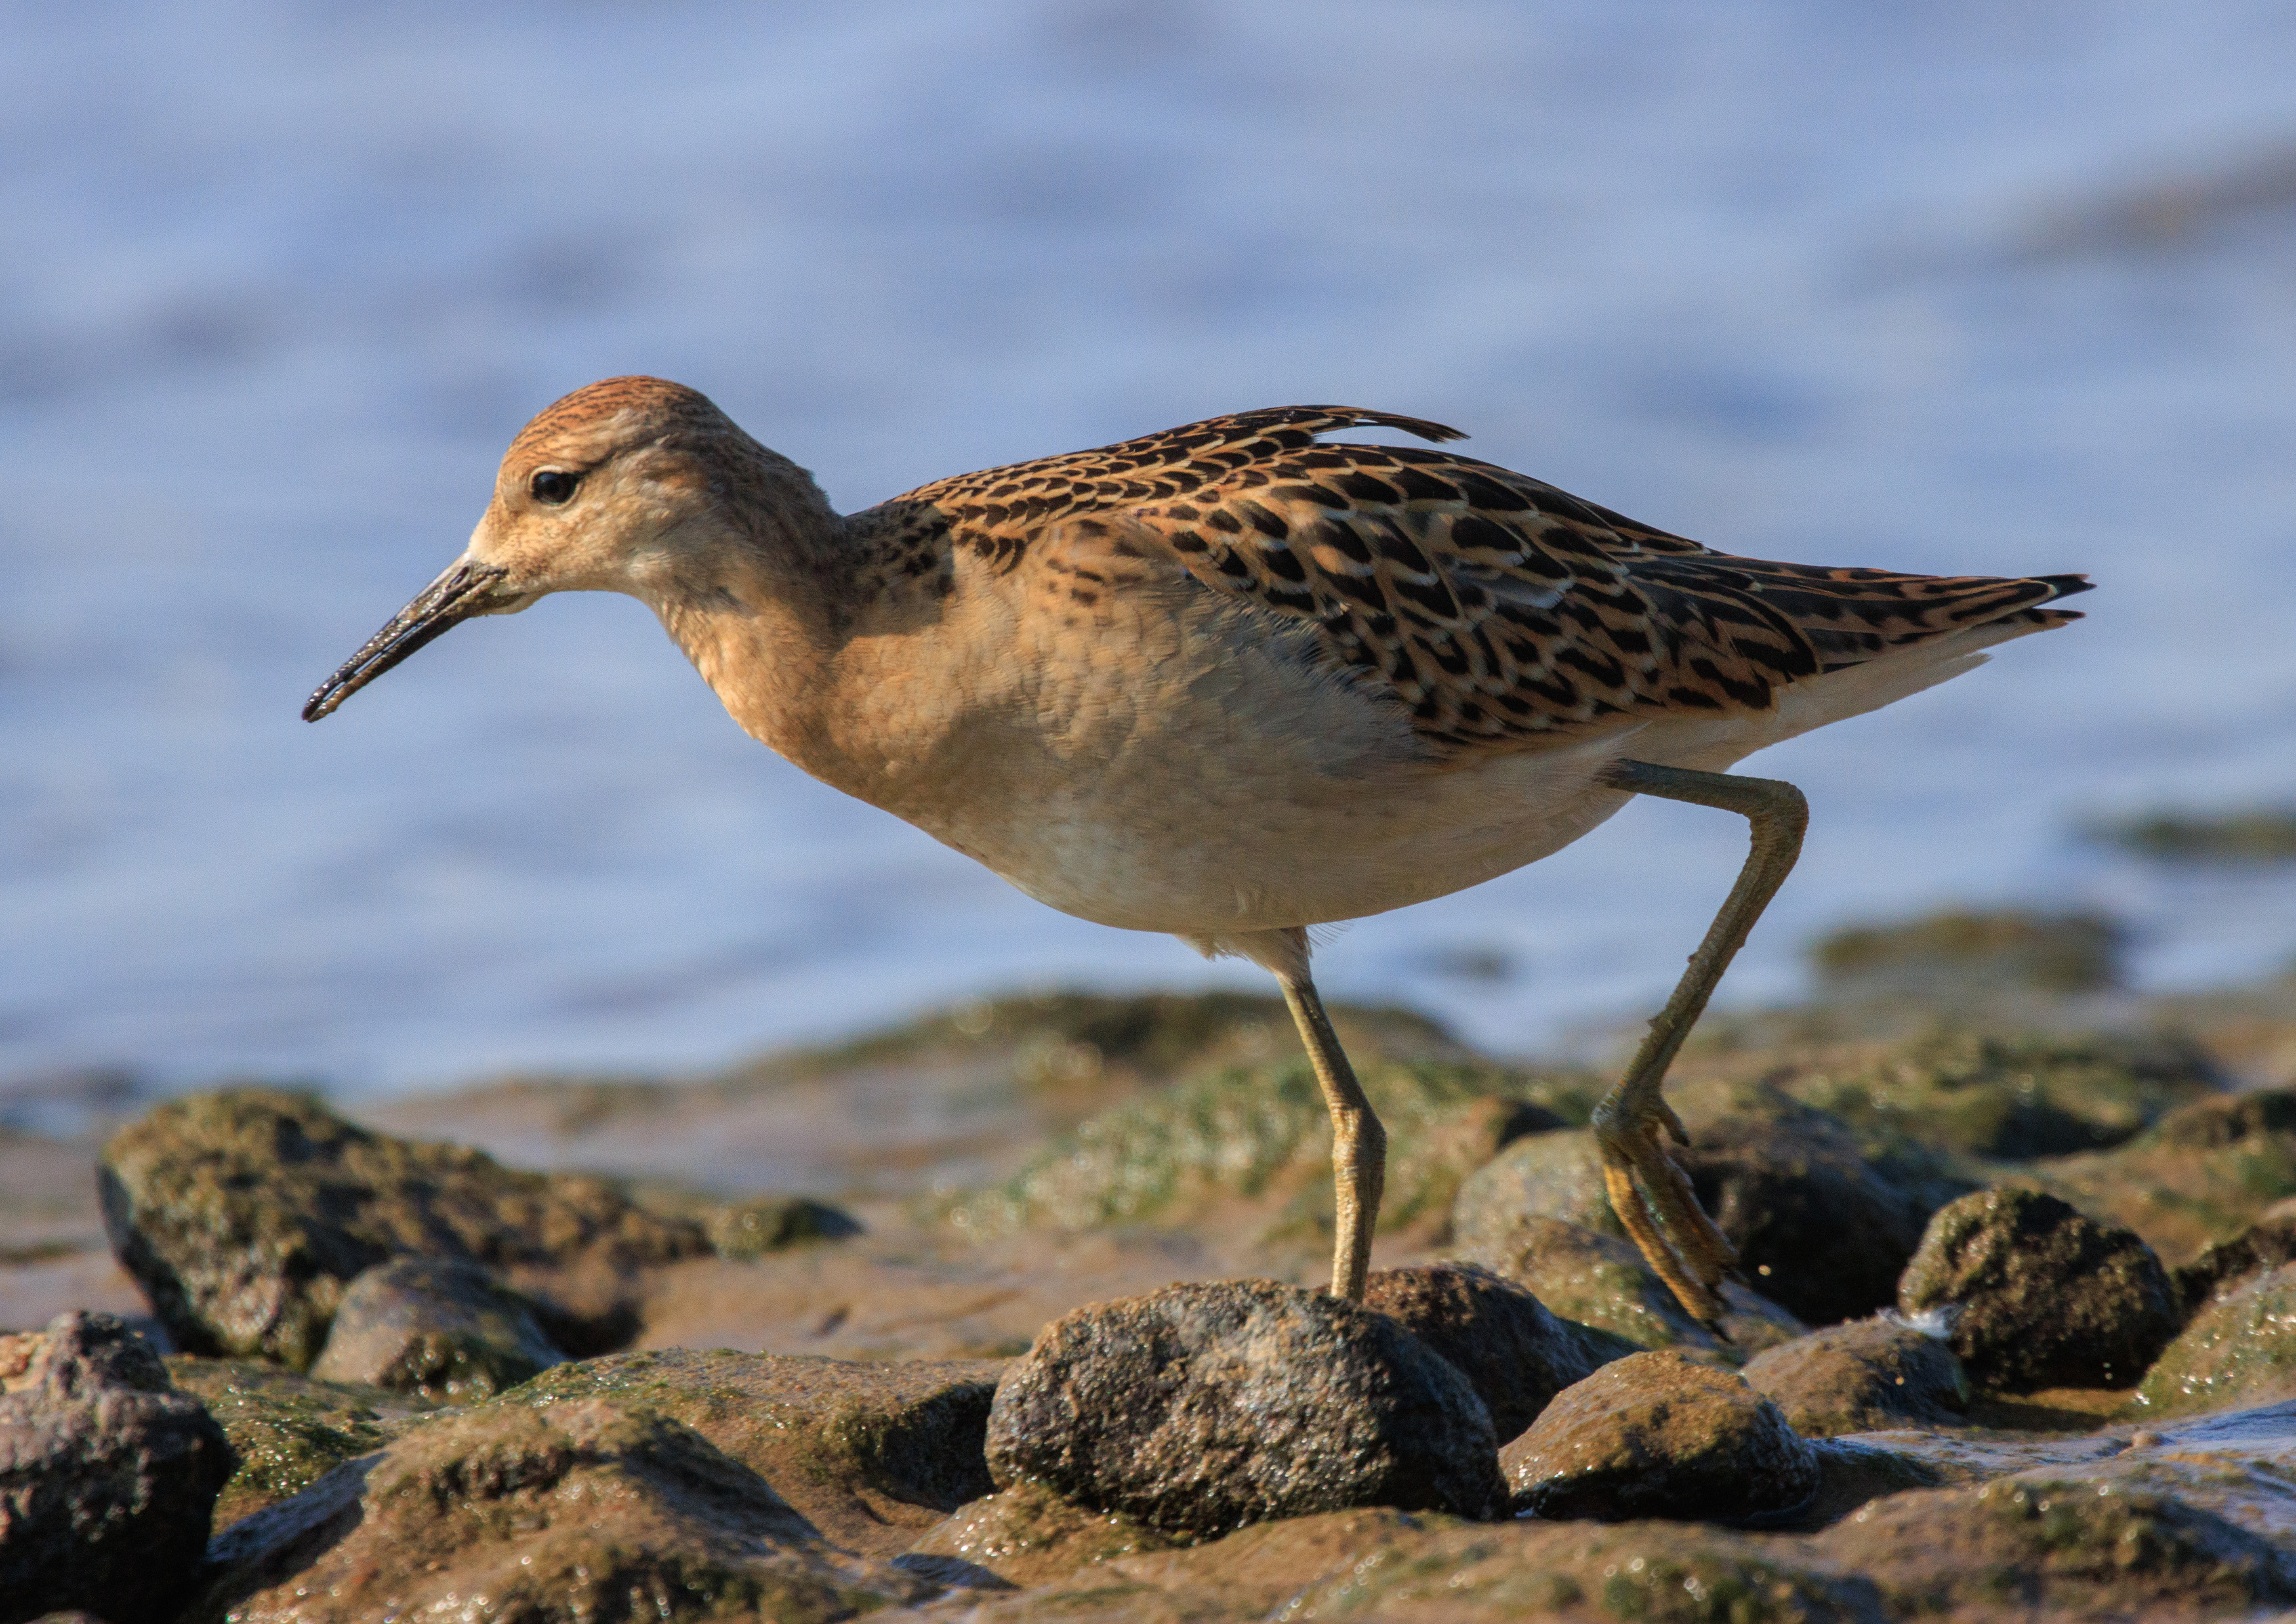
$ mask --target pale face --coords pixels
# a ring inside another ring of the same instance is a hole
[[[663,441],[671,426],[649,402],[619,403],[598,412],[567,411],[579,395],[542,414],[515,441],[501,464],[493,497],[462,556],[411,602],[316,692],[302,713],[308,721],[328,715],[357,691],[461,621],[481,615],[518,612],[553,591],[618,591],[658,604],[694,571],[709,536],[723,528],[710,476],[695,452]]]

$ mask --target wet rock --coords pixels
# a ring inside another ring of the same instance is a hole
[[[1746,1363],[1742,1373],[1747,1384],[1775,1403],[1795,1431],[1806,1438],[1830,1437],[1910,1426],[1949,1426],[1961,1423],[1971,1392],[1961,1361],[1945,1342],[1891,1316],[1881,1316],[1824,1329],[1765,1351]]]
[[[1374,1508],[1312,1515],[1249,1526],[1210,1544],[1112,1557],[1066,1575],[1053,1574],[1017,1596],[983,1599],[967,1617],[985,1624],[1021,1624],[1024,1620],[1121,1620],[1123,1624],[1238,1624],[1273,1617],[1302,1596],[1303,1588],[1325,1574],[1375,1571],[1419,1550],[1427,1539],[1448,1530],[1492,1538],[1505,1530],[1437,1514]],[[1333,1616],[1336,1610],[1325,1606],[1314,1616]]]
[[[2126,933],[2111,920],[2095,914],[2053,915],[2005,909],[1994,912],[1950,911],[1905,923],[1844,929],[1824,937],[1810,953],[1813,963],[1830,994],[1841,997],[1948,998],[1963,993],[1991,994],[2006,986],[2057,993],[2089,991],[2117,986]]]
[[[2011,1160],[2076,1153],[2124,1144],[2179,1106],[2220,1095],[2226,1080],[2210,1054],[2190,1038],[2175,1033],[2117,1034],[1992,1033],[1956,1025],[1889,1042],[1800,1045],[1759,1057],[1767,1081],[1847,1124],[1870,1146],[1886,1137],[1908,1138],[1950,1151]]]
[[[1587,1339],[1548,1311],[1529,1291],[1477,1265],[1446,1263],[1373,1273],[1366,1282],[1364,1306],[1390,1316],[1465,1376],[1490,1415],[1495,1435],[1502,1443],[1522,1432],[1559,1391],[1590,1374],[1600,1362]]]
[[[2117,1149],[2056,1159],[2036,1167],[2002,1170],[2001,1183],[2045,1189],[2101,1220],[2131,1228],[2164,1258],[2189,1259],[2210,1243],[2237,1237],[2275,1203],[2296,1195],[2296,1091],[2278,1089],[2202,1099],[2170,1111],[2150,1129]]]
[[[1125,1514],[1169,1533],[1218,1534],[1247,1523],[1364,1505],[1439,1509],[1477,1518],[1492,1513],[1503,1498],[1489,1415],[1463,1375],[1386,1316],[1325,1295],[1261,1280],[1174,1286],[1149,1296],[1080,1308],[1049,1325],[999,1384],[987,1438],[989,1468],[1001,1488],[1035,1480],[1082,1505]]]
[[[217,1574],[185,1624],[367,1624],[373,1620],[464,1613],[541,1621],[646,1617],[664,1620],[754,1617],[824,1621],[921,1599],[933,1589],[924,1580],[833,1547],[758,1474],[686,1426],[645,1407],[595,1398],[530,1405],[497,1401],[445,1415],[371,1456],[342,1466],[299,1497],[248,1519],[218,1538],[209,1556]]]
[[[1876,1586],[1895,1617],[1997,1617],[2191,1619],[2237,1615],[2296,1600],[2286,1560],[2265,1539],[2174,1495],[2107,1481],[2035,1473],[1984,1484],[1901,1493],[1874,1501],[1808,1541],[1810,1553]]]
[[[2177,1415],[2296,1397],[2296,1262],[2254,1275],[2202,1305],[2148,1371],[2137,1391],[2137,1406],[2151,1415]]]
[[[1521,1620],[1797,1620],[1950,1619],[2176,1620],[2256,1616],[2284,1603],[2287,1531],[2296,1500],[2285,1480],[2287,1421],[2276,1446],[2224,1418],[2172,1431],[2159,1451],[2097,1439],[2110,1457],[1951,1489],[1935,1481],[1956,1474],[1865,1439],[1817,1443],[1823,1480],[1811,1521],[1839,1491],[1850,1515],[1822,1534],[1746,1532],[1678,1521],[1467,1523],[1435,1514],[1360,1510],[1263,1524],[1195,1548],[1117,1556],[1011,1596],[978,1600],[965,1616],[988,1624],[1099,1618],[1209,1624],[1277,1617],[1443,1620],[1443,1624],[1513,1624]],[[2202,1431],[2242,1432],[2202,1448]],[[1998,1477],[2017,1468],[1997,1464],[1978,1476]],[[1956,1448],[1981,1447],[1956,1434]]]
[[[545,1339],[526,1299],[504,1287],[486,1267],[463,1259],[400,1258],[368,1269],[348,1284],[337,1308],[328,1339],[309,1373],[320,1381],[365,1385],[448,1401],[488,1397],[564,1361],[565,1356]]]
[[[304,1370],[317,1357],[347,1285],[365,1269],[401,1255],[467,1259],[490,1266],[543,1306],[554,1341],[577,1354],[635,1331],[633,1276],[641,1267],[709,1251],[699,1226],[644,1211],[601,1179],[516,1173],[465,1147],[398,1140],[350,1125],[307,1096],[251,1089],[184,1098],[160,1106],[105,1144],[99,1172],[111,1243],[180,1348],[210,1355],[258,1355]]]
[[[2159,1260],[2135,1234],[2098,1225],[2054,1197],[2022,1189],[1973,1193],[1938,1211],[1900,1284],[1899,1308],[1909,1316],[1937,1308],[1951,1310],[1950,1342],[1977,1382],[2013,1392],[2052,1387],[2132,1386],[2178,1330],[2174,1293]]]
[[[16,1624],[55,1610],[85,1609],[117,1624],[160,1620],[180,1607],[209,1535],[215,1498],[234,1466],[224,1433],[194,1398],[174,1391],[159,1355],[111,1315],[73,1313],[58,1317],[43,1332],[0,1337],[0,1620]]]
[[[1453,1207],[1453,1243],[1464,1255],[1499,1255],[1519,1245],[1523,1226],[1534,1219],[1552,1219],[1620,1239],[1626,1235],[1610,1204],[1599,1147],[1591,1129],[1570,1129],[1537,1134],[1511,1144],[1463,1182]]]
[[[312,1380],[260,1360],[216,1359],[178,1355],[166,1361],[176,1388],[197,1398],[222,1428],[239,1464],[215,1505],[215,1525],[218,1530],[296,1494],[345,1462],[375,1451],[432,1412],[436,1405],[422,1397]]]
[[[1513,1624],[1524,1620],[1644,1620],[1676,1622],[1866,1620],[1874,1617],[1870,1596],[1855,1582],[1803,1560],[1800,1546],[1693,1525],[1639,1522],[1620,1527],[1517,1521],[1492,1528],[1429,1515],[1359,1513],[1304,1519],[1254,1529],[1198,1549],[1125,1559],[1004,1603],[980,1616],[1005,1621],[1078,1618],[1202,1621],[1272,1618],[1441,1620],[1443,1624]]]
[[[1753,1353],[1805,1334],[1808,1328],[1785,1310],[1735,1282],[1726,1280],[1720,1292],[1726,1309],[1721,1324],[1728,1341],[1713,1336],[1684,1310],[1669,1288],[1649,1267],[1631,1243],[1550,1218],[1533,1217],[1516,1224],[1503,1248],[1470,1252],[1470,1259],[1526,1288],[1555,1315],[1580,1331],[1596,1364],[1636,1349],[1682,1348],[1737,1365]]]
[[[1824,1324],[1861,1316],[1893,1302],[1898,1275],[1920,1242],[1928,1210],[1917,1199],[1878,1176],[1839,1131],[1813,1125],[1726,1121],[1699,1132],[1679,1159],[1706,1210],[1734,1246],[1761,1292],[1805,1322]]]
[[[2296,1203],[2281,1202],[2238,1236],[2207,1246],[2195,1259],[2169,1271],[2183,1314],[2193,1316],[2216,1296],[2246,1283],[2256,1275],[2296,1261]]]
[[[1638,1354],[1603,1367],[1559,1397],[1501,1456],[1517,1511],[1555,1520],[1662,1517],[1726,1521],[1790,1513],[1812,1498],[1821,1480],[1817,1458],[1773,1405],[1734,1374],[1669,1350]]]
[[[1710,1080],[1686,1085],[1679,1101],[1693,1142],[1676,1152],[1702,1205],[1737,1249],[1759,1290],[1799,1318],[1823,1323],[1859,1316],[1893,1301],[1898,1275],[1919,1240],[1929,1205],[1871,1165],[1857,1137],[1844,1124],[1768,1087]],[[1463,1254],[1486,1259],[1521,1250],[1530,1225],[1550,1218],[1621,1239],[1625,1234],[1610,1206],[1600,1152],[1590,1131],[1544,1133],[1514,1144],[1464,1181],[1453,1213],[1454,1243]]]
[[[651,1409],[692,1428],[724,1453],[765,1478],[826,1538],[866,1555],[891,1557],[952,1511],[996,1490],[983,1453],[983,1437],[1002,1363],[963,1360],[865,1364],[816,1357],[676,1349],[612,1356],[557,1366],[492,1403],[545,1405],[593,1397]]]
[[[1120,1557],[1172,1548],[1179,1541],[1122,1513],[1095,1511],[1063,1499],[1041,1484],[1024,1483],[966,1505],[925,1532],[897,1562],[914,1572],[947,1583],[980,1587],[981,1575],[1010,1586],[1029,1587]]]
[[[1840,1437],[1816,1438],[1808,1440],[1819,1469],[1819,1486],[1814,1497],[1788,1526],[1808,1531],[1826,1528],[1875,1499],[1915,1489],[1935,1488],[1954,1480],[1955,1474],[1918,1453],[1895,1446],[1907,1436],[1903,1431],[1885,1434],[1886,1439]]]
[[[1033,1159],[1009,1180],[944,1205],[945,1220],[971,1235],[1000,1234],[1033,1226],[1075,1231],[1149,1219],[1220,1196],[1242,1196],[1280,1207],[1296,1201],[1301,1216],[1328,1213],[1331,1202],[1329,1115],[1317,1086],[1304,1062],[1225,1069],[1094,1117]],[[1363,1087],[1388,1130],[1390,1181],[1379,1223],[1383,1232],[1447,1214],[1469,1162],[1508,1135],[1552,1121],[1552,1115],[1524,1103],[1536,1079],[1499,1067],[1428,1061],[1406,1064],[1374,1062],[1360,1069]],[[1507,1100],[1495,1121],[1488,1100]]]
[[[711,1245],[718,1257],[739,1260],[751,1259],[809,1241],[843,1239],[861,1233],[861,1226],[848,1214],[830,1205],[802,1196],[761,1197],[718,1207],[709,1212],[704,1225]]]

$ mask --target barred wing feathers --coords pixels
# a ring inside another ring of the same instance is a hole
[[[1975,627],[2017,623],[2038,628],[2080,618],[2051,602],[2088,586],[2081,577],[1946,578],[1771,562],[1730,556],[1630,520],[1526,476],[1439,449],[1320,443],[1318,435],[1366,424],[1398,429],[1439,442],[1462,437],[1439,424],[1354,408],[1299,406],[1215,418],[1118,445],[940,480],[891,503],[912,545],[966,551],[993,570],[1011,570],[1055,528],[1079,538],[1099,534],[1116,555],[1163,549],[1205,587],[1316,627],[1323,653],[1367,691],[1407,708],[1414,732],[1437,750],[1471,751],[1531,743],[1623,719],[1768,711],[1783,688]]]

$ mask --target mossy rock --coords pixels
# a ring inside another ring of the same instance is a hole
[[[301,1370],[317,1357],[348,1283],[373,1266],[403,1255],[472,1260],[507,1274],[523,1265],[607,1277],[710,1251],[699,1225],[645,1211],[603,1178],[514,1172],[468,1146],[402,1140],[352,1125],[310,1095],[249,1088],[188,1096],[162,1104],[107,1142],[98,1169],[105,1219],[116,1251],[179,1347],[209,1355],[258,1355]],[[545,1329],[568,1351],[583,1352],[586,1315],[570,1304]]]
[[[933,1590],[924,1579],[833,1546],[760,1474],[676,1420],[644,1405],[593,1398],[526,1407],[492,1404],[464,1409],[418,1429],[368,1460],[338,1470],[293,1501],[230,1530],[210,1546],[205,1590],[182,1624],[252,1620],[357,1624],[401,1617],[554,1620],[640,1619],[689,1624],[766,1618],[794,1624],[824,1624],[927,1599]]]
[[[2202,1098],[2170,1111],[2144,1133],[2118,1148],[1994,1169],[1997,1182],[2046,1190],[2095,1218],[2131,1228],[2168,1261],[2188,1261],[2211,1243],[2234,1239],[2247,1231],[2274,1203],[2296,1194],[2296,1090],[2271,1090]]]
[[[1480,1265],[1529,1290],[1549,1310],[1574,1326],[1587,1344],[1591,1364],[1603,1365],[1634,1351],[1678,1348],[1735,1366],[1760,1351],[1805,1335],[1808,1328],[1788,1312],[1733,1280],[1721,1287],[1724,1338],[1716,1336],[1693,1319],[1631,1243],[1551,1218],[1532,1217],[1507,1233],[1499,1244],[1462,1252],[1463,1259]]]
[[[930,1578],[946,1574],[977,1583],[976,1575],[984,1571],[1014,1587],[1029,1587],[1120,1557],[1174,1548],[1189,1543],[1120,1513],[1099,1511],[1065,1500],[1042,1483],[1026,1482],[965,1505],[926,1531],[900,1560],[901,1566]]]
[[[710,1210],[704,1223],[718,1256],[738,1260],[752,1259],[809,1242],[849,1238],[862,1232],[860,1224],[840,1210],[822,1202],[799,1196],[768,1196],[726,1204]]]
[[[2176,1333],[2178,1319],[2175,1292],[2155,1253],[2131,1230],[2101,1224],[2046,1193],[2021,1189],[1974,1192],[1937,1211],[1900,1281],[1898,1308],[1908,1317],[1942,1309],[1950,1313],[1949,1343],[1979,1384],[2022,1393],[2052,1387],[2111,1388],[2133,1386]]]
[[[1221,1194],[1298,1204],[1291,1217],[1330,1211],[1330,1116],[1311,1070],[1303,1062],[1229,1068],[1095,1117],[1034,1158],[1012,1178],[942,1204],[940,1217],[965,1233],[990,1236],[1031,1226],[1073,1230],[1153,1220]],[[1541,1095],[1571,1105],[1587,1087],[1585,1079],[1458,1062],[1423,1062],[1411,1064],[1374,1062],[1361,1069],[1363,1086],[1388,1135],[1389,1180],[1380,1223],[1383,1231],[1448,1212],[1461,1181],[1515,1128],[1552,1124],[1562,1114],[1541,1103]],[[1510,1102],[1496,1118],[1485,1101]]]
[[[673,1349],[618,1355],[560,1366],[477,1409],[504,1406],[536,1407],[594,1398],[644,1407],[685,1424],[766,1479],[824,1535],[853,1549],[889,1558],[957,1506],[993,1492],[983,1439],[1002,1362],[965,1360],[863,1364],[819,1357]]]
[[[1501,1251],[1521,1225],[1533,1218],[1553,1219],[1623,1240],[1626,1234],[1611,1205],[1599,1148],[1592,1129],[1565,1129],[1526,1136],[1511,1144],[1462,1182],[1453,1211],[1454,1244],[1465,1253],[1479,1255]]]
[[[324,1347],[308,1374],[320,1380],[365,1384],[453,1403],[492,1396],[565,1360],[564,1353],[546,1341],[528,1300],[505,1287],[481,1266],[463,1259],[399,1258],[365,1272],[345,1290]]]
[[[1856,1574],[1877,1588],[1885,1603],[1879,1615],[1897,1619],[2190,1619],[2258,1616],[2296,1602],[2290,1565],[2267,1539],[2175,1494],[2043,1470],[1979,1485],[1946,1487],[1886,1496],[1807,1541],[1806,1548],[1838,1572]]]
[[[2171,1416],[2296,1398],[2296,1263],[2264,1272],[2203,1305],[2153,1365],[2138,1389],[2136,1405],[2144,1415]]]
[[[1057,1086],[1103,1068],[1129,1071],[1148,1081],[1166,1080],[1214,1063],[1276,1060],[1299,1052],[1293,1022],[1281,997],[1232,992],[1117,996],[1074,991],[1057,991],[963,1003],[838,1045],[774,1055],[745,1064],[715,1079],[714,1086],[733,1093],[865,1067],[1011,1057],[1020,1082]],[[1455,1057],[1465,1052],[1439,1022],[1402,1007],[1334,1005],[1329,1012],[1352,1056]]]
[[[263,1361],[178,1355],[166,1358],[168,1374],[177,1388],[198,1398],[222,1427],[240,1463],[216,1503],[215,1525],[218,1530],[301,1491],[342,1463],[373,1452],[428,1417],[436,1407],[422,1398],[373,1388],[311,1380]]]
[[[2072,1153],[2124,1144],[2179,1106],[2221,1093],[2224,1079],[2204,1050],[2179,1035],[2004,1034],[1946,1029],[1899,1042],[1824,1051],[1809,1060],[1790,1055],[1767,1075],[1774,1086],[1845,1122],[1878,1150],[1882,1140],[1910,1140],[1951,1152],[2014,1160]]]
[[[1841,997],[1935,997],[2018,986],[2052,993],[2090,991],[2117,985],[2126,932],[2108,917],[2087,913],[2055,915],[2013,909],[1980,912],[1952,910],[1910,921],[1844,928],[1824,936],[1811,948],[1810,959],[1828,990]]]

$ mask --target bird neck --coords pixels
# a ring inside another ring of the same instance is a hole
[[[842,543],[842,521],[824,508],[819,522],[785,527],[790,533],[761,538],[764,544],[725,549],[706,583],[693,584],[652,603],[666,629],[742,729],[787,759],[813,771],[824,749],[821,712],[827,676],[843,638],[843,605],[849,603],[853,563]]]

